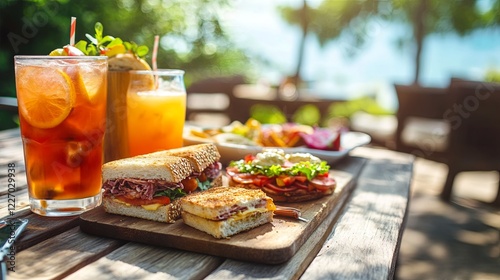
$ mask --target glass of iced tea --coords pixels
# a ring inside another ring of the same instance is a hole
[[[77,56],[15,56],[15,74],[21,134],[23,142],[27,178],[31,210],[38,214],[48,216],[63,216],[76,215],[100,205],[101,199],[101,168],[103,160],[103,137],[105,129],[107,73],[107,57]]]
[[[183,129],[185,120],[186,108],[186,92],[183,77],[185,71],[179,70],[168,70],[149,71],[144,70],[134,71],[130,71],[130,81],[127,96],[127,112],[128,132],[129,152],[130,156],[134,156],[161,150],[181,147],[183,144]]]

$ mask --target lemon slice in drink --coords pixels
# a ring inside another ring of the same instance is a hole
[[[102,69],[97,68],[83,65],[84,66],[79,67],[79,72],[81,79],[83,83],[83,87],[86,91],[88,99],[91,103],[95,103],[97,94],[104,91],[105,81],[105,77],[106,73],[102,73]]]
[[[77,96],[77,100],[86,100],[92,104],[96,103],[100,92],[105,92],[105,77],[106,73],[102,73],[103,69],[94,67],[87,65],[81,64],[83,65],[73,65],[69,66],[64,69],[65,72],[69,77],[73,83]]]
[[[31,125],[38,128],[51,128],[55,127],[64,121],[71,111],[75,103],[76,94],[70,78],[62,71],[55,68],[31,66],[26,66],[18,69],[16,73],[19,111],[27,122]]]

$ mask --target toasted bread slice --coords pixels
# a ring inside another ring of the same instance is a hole
[[[194,228],[207,233],[216,238],[227,238],[238,233],[249,230],[251,229],[273,221],[273,211],[263,212],[255,212],[243,218],[235,217],[220,221],[215,221],[197,216],[184,211],[183,210],[181,216],[182,216],[184,223]]]
[[[223,187],[212,188],[202,192],[194,193],[182,198],[180,203],[183,211],[188,212],[192,214],[206,219],[217,220],[225,219],[231,215],[239,212],[248,211],[259,209],[266,211],[275,209],[272,199],[266,196],[264,192],[260,190],[252,190],[243,188]]]
[[[161,157],[155,157],[127,158],[109,162],[102,166],[102,181],[111,180],[122,178],[133,178],[156,179],[160,179],[176,183],[184,179],[192,173],[192,168],[189,160],[180,157],[166,156]]]
[[[221,157],[215,144],[211,143],[205,144],[199,144],[195,145],[187,146],[180,148],[173,149],[155,152],[150,154],[138,156],[139,157],[152,157],[175,156],[182,157],[187,159],[190,161],[191,165],[196,172],[200,172],[202,171],[212,164],[218,161]]]
[[[105,211],[109,213],[122,215],[139,218],[155,221],[169,223],[173,223],[179,218],[181,214],[181,209],[177,199],[168,205],[163,205],[154,210],[148,210],[141,206],[129,205],[114,198],[110,197],[103,197],[103,201],[102,203]]]

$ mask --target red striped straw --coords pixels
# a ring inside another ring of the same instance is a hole
[[[159,41],[159,35],[156,35],[154,39],[155,39],[154,42],[152,57],[152,61],[153,69],[155,72],[157,69],[157,56]]]
[[[71,17],[70,38],[70,45],[73,46],[74,46],[75,42],[75,38],[76,22],[76,17]]]
[[[152,56],[152,62],[153,70],[156,71],[157,71],[157,57],[159,42],[159,35],[156,35],[155,37]],[[158,81],[159,83],[158,75],[155,75],[155,83],[157,89],[158,87]]]

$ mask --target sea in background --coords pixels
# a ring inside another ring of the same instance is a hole
[[[302,72],[303,79],[309,81],[315,94],[332,99],[349,99],[365,95],[375,96],[382,106],[391,110],[397,110],[397,100],[393,87],[393,83],[408,84],[413,82],[414,72],[413,51],[411,47],[401,48],[397,46],[398,39],[411,33],[410,29],[404,25],[380,20],[375,20],[368,25],[366,36],[366,44],[360,48],[355,56],[348,56],[347,51],[351,46],[340,38],[329,42],[322,49],[313,35],[308,36]],[[283,77],[294,73],[296,66],[301,32],[298,27],[288,25],[281,17],[276,7],[280,5],[301,6],[302,0],[260,0],[244,1],[233,1],[233,9],[222,15],[223,23],[240,48],[244,50],[252,57],[262,57],[270,63],[259,68],[259,77],[262,81],[274,84],[279,83]],[[446,87],[451,77],[457,77],[481,80],[488,69],[500,69],[500,27],[494,29],[480,30],[463,37],[454,34],[432,35],[425,38],[420,83],[425,86]],[[308,4],[313,5],[320,0],[311,0]]]

